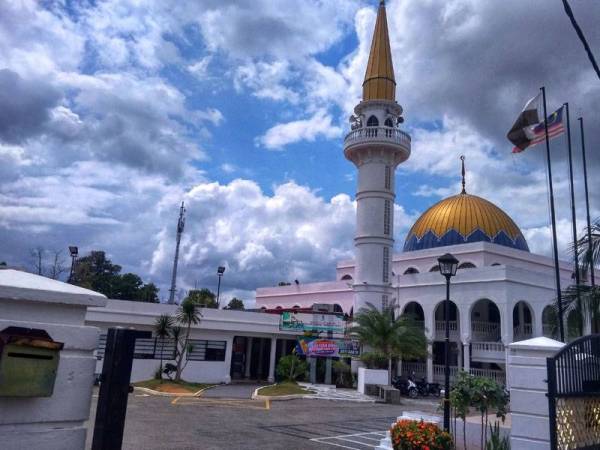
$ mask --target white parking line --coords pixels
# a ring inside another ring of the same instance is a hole
[[[358,433],[332,436],[315,438],[309,439],[312,441],[353,450],[365,450],[365,448],[373,449],[380,441],[386,435],[386,431],[374,431],[372,432]],[[360,447],[345,445],[344,444],[348,442],[362,446]],[[358,439],[363,439],[373,441],[375,443],[368,443],[357,440]]]

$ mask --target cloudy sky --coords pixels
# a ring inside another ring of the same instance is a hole
[[[179,287],[186,290],[196,285],[216,289],[216,266],[225,264],[224,298],[237,295],[252,304],[255,288],[297,279],[303,282],[332,279],[336,260],[353,256],[355,169],[343,156],[342,141],[353,106],[358,102],[375,18],[377,1],[339,0],[204,0],[188,2],[157,0],[58,1],[0,0],[0,259],[14,266],[31,266],[30,250],[38,245],[50,250],[78,244],[81,254],[96,249],[105,250],[114,262],[161,286],[161,297],[167,297],[179,203],[184,200],[189,212],[181,252]],[[504,136],[527,99],[545,84],[552,110],[569,100],[574,124],[577,211],[581,229],[584,217],[579,136],[575,117],[585,116],[590,170],[595,175],[600,168],[600,85],[559,1],[392,0],[387,3],[399,102],[405,109],[405,129],[413,136],[413,154],[397,173],[396,248],[401,249],[408,228],[430,204],[459,191],[459,154],[467,155],[467,191],[489,199],[506,210],[521,227],[533,251],[549,255],[551,248],[543,146],[514,157]],[[561,252],[566,258],[570,229],[565,139],[557,138],[552,145]],[[596,55],[600,58],[600,1],[571,0],[572,7]],[[596,175],[590,178],[594,218],[599,215],[600,183]]]

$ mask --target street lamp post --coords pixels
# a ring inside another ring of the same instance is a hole
[[[221,308],[220,307],[220,289],[221,279],[225,271],[225,267],[223,266],[219,266],[217,270],[218,278],[217,300],[217,309]]]
[[[456,274],[459,261],[451,254],[448,253],[438,258],[440,272],[446,279],[446,285],[445,316],[445,384],[444,407],[444,428],[448,433],[450,429],[450,404],[449,400],[450,382],[449,353],[450,344],[449,335],[449,323],[450,301],[450,278]]]
[[[69,283],[73,282],[72,281],[73,274],[74,270],[75,262],[78,256],[78,247],[76,246],[68,246],[69,250],[72,261],[70,270],[70,274],[68,280]]]

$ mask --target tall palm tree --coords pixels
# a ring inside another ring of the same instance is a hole
[[[162,381],[163,360],[164,344],[165,339],[169,337],[174,324],[174,320],[172,316],[167,314],[163,314],[156,318],[154,326],[154,330],[156,337],[160,339],[161,346],[160,351],[160,363],[159,376]]]
[[[391,384],[393,359],[398,357],[417,358],[426,356],[426,340],[423,328],[411,317],[403,315],[395,318],[395,304],[381,311],[369,302],[366,307],[361,308],[354,318],[354,325],[351,329],[351,333],[355,333],[361,343],[384,355],[388,361],[388,383]]]
[[[583,334],[583,324],[588,320],[592,326],[592,332],[596,333],[600,333],[600,287],[581,284],[569,286],[562,291],[563,307],[564,318],[567,318],[567,337],[572,338],[579,334]],[[577,246],[570,249],[574,252],[576,248],[580,257],[581,265],[581,271],[584,276],[595,268],[600,262],[600,219],[596,219],[592,225],[589,235],[586,228],[586,233],[577,242]],[[556,301],[553,309],[558,310],[558,304]]]
[[[200,312],[200,308],[198,304],[192,300],[186,299],[181,304],[177,312],[176,320],[179,323],[185,327],[185,335],[178,355],[177,362],[176,381],[181,381],[182,362],[187,349],[187,344],[191,330],[191,326],[199,324],[202,316]]]

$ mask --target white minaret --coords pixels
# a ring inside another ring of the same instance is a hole
[[[344,155],[358,167],[357,216],[355,241],[356,263],[353,289],[355,293],[354,308],[355,313],[368,302],[379,308],[384,307],[395,298],[392,287],[393,223],[393,212],[395,196],[395,170],[398,164],[408,159],[411,147],[409,135],[397,128],[402,121],[402,108],[395,100],[395,80],[388,33],[385,3],[381,0],[379,7],[363,88],[363,99],[354,109],[355,114],[350,119],[352,130],[346,137],[344,143]]]

